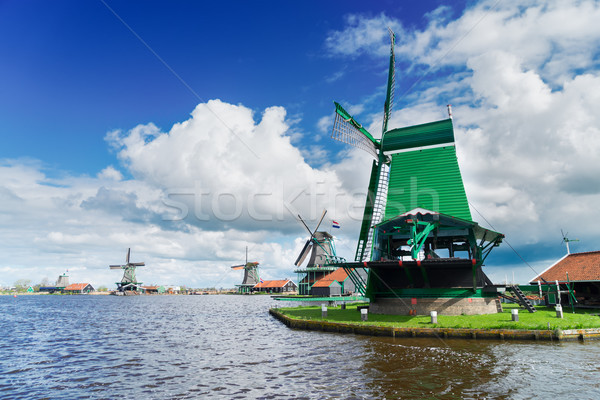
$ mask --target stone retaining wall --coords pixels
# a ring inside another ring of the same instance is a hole
[[[429,315],[431,311],[437,311],[439,315],[471,315],[490,314],[497,313],[496,302],[495,298],[418,298],[413,299],[409,298],[382,298],[370,303],[369,312],[375,314],[409,315],[410,310],[416,310],[416,315]]]

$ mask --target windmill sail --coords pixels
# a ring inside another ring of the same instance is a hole
[[[355,147],[365,150],[375,158],[372,167],[361,229],[355,256],[355,261],[365,261],[370,259],[370,253],[373,234],[373,225],[382,221],[386,208],[390,172],[389,160],[382,150],[383,141],[391,114],[395,90],[395,56],[394,52],[395,36],[392,30],[388,29],[390,36],[391,45],[386,97],[384,108],[382,132],[382,138],[379,142],[337,103],[335,118],[332,134],[332,138]]]
[[[395,56],[394,52],[395,40],[395,35],[392,30],[388,28],[391,44],[388,78],[387,88],[386,95],[386,99],[384,105],[384,112],[383,121],[382,134],[387,132],[387,128],[389,119],[390,118],[393,104],[395,89]]]
[[[341,105],[334,101],[336,108],[336,113],[331,137],[341,142],[363,150],[367,152],[377,159],[378,157],[378,152],[379,142],[350,115]]]
[[[311,250],[312,246],[312,242],[310,238],[309,240],[307,240],[301,252],[296,260],[294,264],[299,267],[304,261],[308,255]]]

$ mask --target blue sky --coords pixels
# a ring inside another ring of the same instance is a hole
[[[328,55],[324,48],[324,40],[328,32],[344,27],[343,15],[355,13],[375,15],[388,10],[404,15],[412,25],[423,26],[423,14],[437,7],[440,2],[422,2],[418,4],[396,5],[392,2],[381,2],[375,7],[359,2],[299,4],[295,3],[251,2],[220,3],[216,2],[151,2],[87,1],[47,2],[15,1],[2,3],[0,32],[5,39],[0,44],[4,61],[1,67],[2,94],[0,102],[5,157],[33,157],[61,170],[94,174],[113,159],[105,150],[104,136],[107,130],[129,128],[141,123],[152,122],[165,129],[185,118],[198,102],[217,98],[230,103],[241,103],[257,111],[276,104],[285,107],[289,113],[302,115],[302,129],[310,133],[319,117],[331,111],[332,97],[358,99],[373,92],[375,84],[380,85],[384,81],[375,75],[385,64],[385,60],[336,58]],[[185,81],[185,85],[113,14],[106,4],[128,25]],[[340,72],[347,74],[347,78],[335,84],[326,82]]]
[[[243,259],[245,244],[262,264],[265,278],[293,277],[291,265],[305,238],[293,214],[300,213],[314,221],[324,207],[343,227],[338,233],[338,251],[350,258],[355,246],[360,209],[370,163],[366,156],[329,139],[335,99],[349,109],[373,134],[379,134],[388,59],[387,25],[397,33],[397,74],[396,101],[390,126],[397,127],[446,118],[445,104],[453,103],[458,156],[470,202],[538,272],[564,254],[560,228],[582,240],[571,247],[576,251],[596,250],[599,236],[595,224],[600,193],[597,156],[600,145],[598,104],[600,89],[598,48],[600,7],[597,1],[548,2],[541,6],[531,1],[482,1],[455,2],[449,7],[438,1],[406,2],[232,2],[223,4],[107,1],[69,2],[13,1],[0,2],[0,133],[3,144],[0,153],[0,284],[7,285],[22,277],[38,282],[69,269],[74,280],[110,285],[118,278],[106,267],[122,259],[128,246],[149,265],[140,275],[146,282],[194,286],[233,285],[241,278],[227,268]],[[504,244],[488,261],[489,274],[497,281],[514,274],[522,283],[535,274]],[[488,226],[476,211],[473,218]]]

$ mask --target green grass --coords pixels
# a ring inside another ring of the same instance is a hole
[[[570,308],[563,308],[565,318],[561,319],[556,317],[556,313],[553,307],[536,306],[537,313],[530,313],[523,309],[519,309],[519,322],[513,322],[511,316],[511,310],[520,307],[512,304],[503,304],[503,312],[494,314],[449,316],[438,315],[438,324],[430,324],[430,316],[387,315],[369,314],[368,321],[361,321],[360,313],[357,309],[357,304],[347,305],[347,309],[343,310],[339,307],[328,307],[328,315],[326,319],[322,319],[320,306],[284,308],[276,309],[285,315],[295,319],[312,320],[344,323],[411,328],[462,328],[487,330],[492,329],[555,330],[600,328],[600,309],[575,310],[572,314]]]

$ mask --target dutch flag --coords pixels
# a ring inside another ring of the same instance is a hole
[[[332,227],[335,228],[339,229],[340,227],[339,223],[334,220],[332,220]]]
[[[260,283],[264,283],[263,279],[261,277],[260,282]]]

